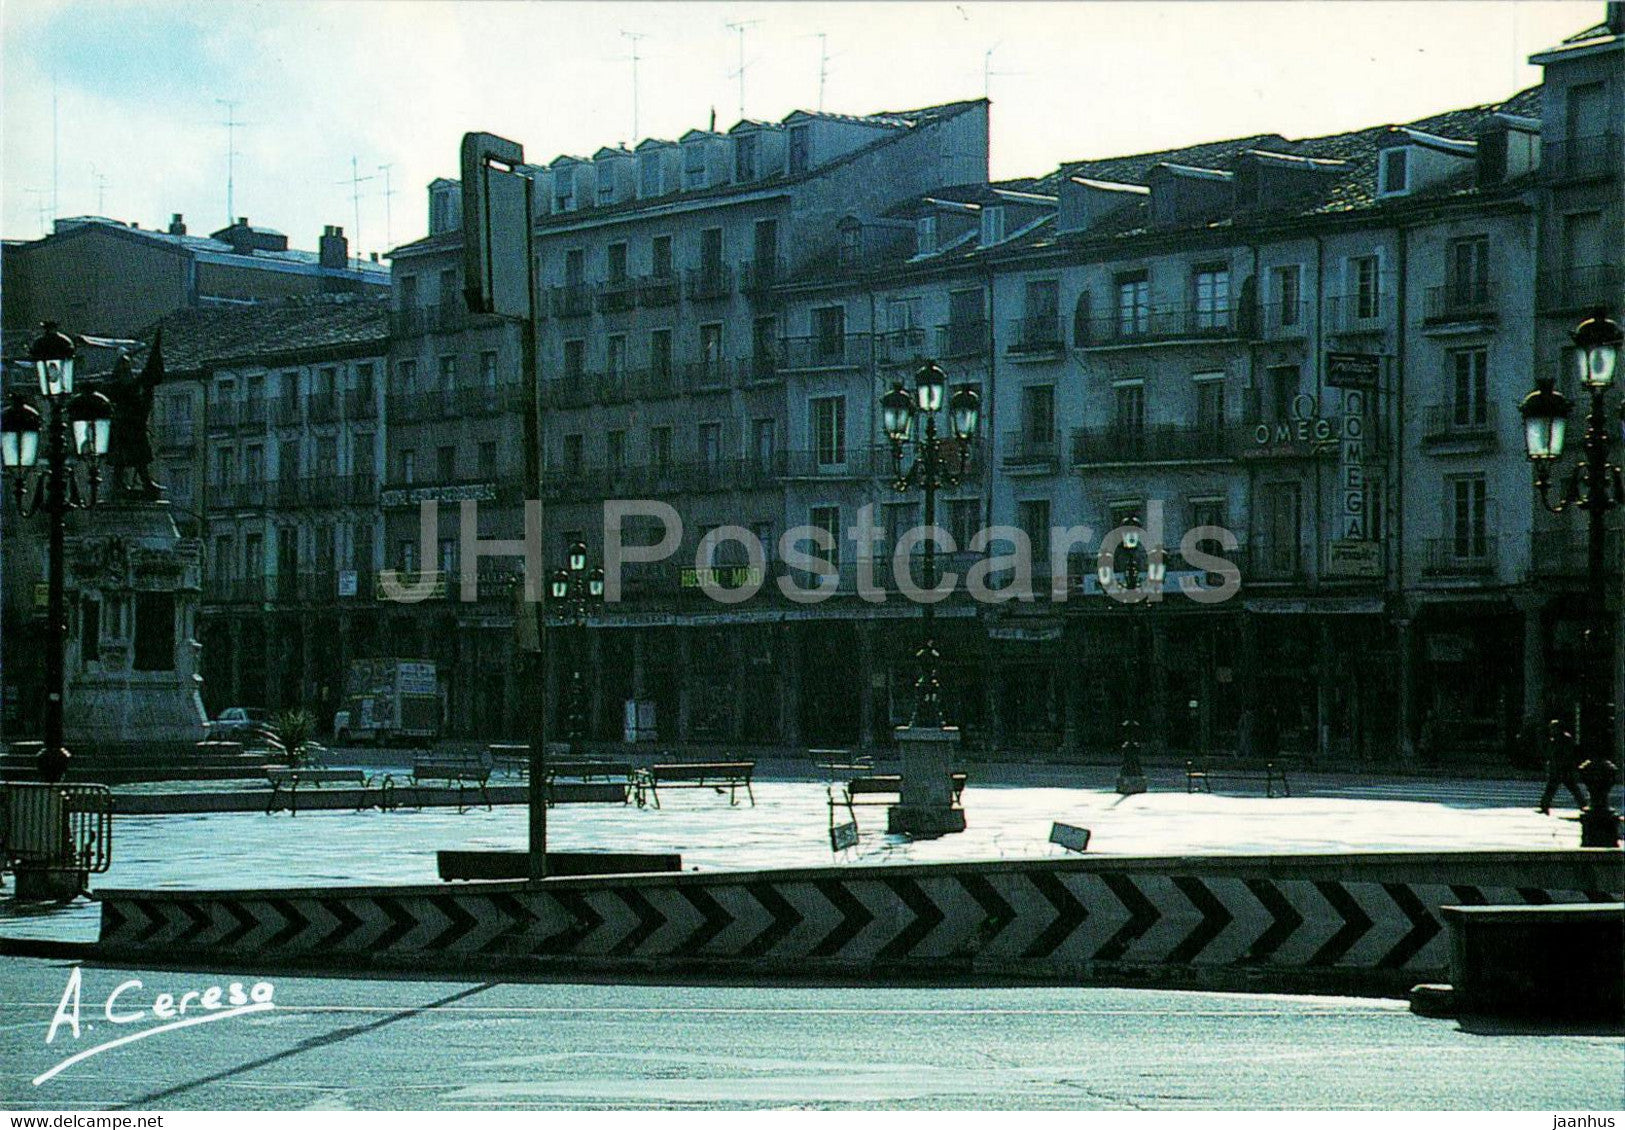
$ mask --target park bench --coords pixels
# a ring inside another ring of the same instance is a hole
[[[1283,766],[1274,761],[1267,761],[1260,765],[1248,762],[1214,763],[1206,759],[1185,761],[1187,793],[1202,791],[1211,794],[1214,780],[1261,781],[1265,783],[1267,797],[1274,798],[1276,785],[1280,786],[1283,796],[1290,797],[1290,786]]]
[[[266,808],[267,815],[286,807],[291,815],[296,815],[299,786],[346,785],[358,787],[361,791],[356,810],[360,811],[369,806],[366,793],[372,787],[373,781],[360,769],[333,769],[322,767],[287,767],[267,766],[265,770],[266,779],[271,788]],[[387,777],[380,787],[379,808],[386,808],[392,783]]]
[[[487,747],[493,770],[512,777],[523,778],[528,775],[530,746],[522,744],[492,744]]]
[[[881,774],[853,777],[842,786],[842,795],[838,797],[831,795],[830,806],[844,805],[855,823],[856,819],[855,808],[863,806],[893,806],[901,803],[901,774]],[[967,773],[955,771],[950,776],[953,804],[959,804],[968,778]]]
[[[720,796],[725,788],[731,805],[737,804],[737,788],[744,787],[753,807],[752,779],[755,761],[730,761],[726,762],[707,762],[654,764],[638,773],[635,782],[637,801],[641,808],[647,799],[652,799],[656,808],[660,807],[659,788],[713,788]]]
[[[457,788],[456,801],[459,814],[472,806],[465,804],[465,796],[471,787],[477,790],[489,811],[492,806],[487,786],[492,769],[491,754],[487,751],[479,755],[438,754],[421,756],[415,761],[409,781],[417,791],[418,808],[422,808],[423,788],[429,784],[437,783]]]
[[[636,771],[630,763],[604,760],[550,760],[547,766],[546,785],[549,806],[564,803],[625,803],[631,799],[636,782]]]

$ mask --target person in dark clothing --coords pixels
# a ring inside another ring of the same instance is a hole
[[[1580,788],[1577,775],[1578,761],[1578,751],[1573,736],[1564,730],[1560,721],[1555,719],[1548,724],[1546,757],[1548,770],[1548,776],[1538,809],[1541,814],[1548,814],[1560,785],[1566,787],[1573,797],[1578,808],[1585,809],[1587,801]]]

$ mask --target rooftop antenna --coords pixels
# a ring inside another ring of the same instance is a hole
[[[96,166],[91,164],[91,177],[96,187],[97,201],[97,215],[105,215],[105,189],[108,179],[104,174],[99,173]]]
[[[390,186],[390,171],[393,167],[391,162],[376,167],[383,174],[384,184],[383,194],[386,214],[386,247],[393,247],[392,230],[391,207],[390,198],[396,193]]]
[[[58,92],[56,71],[53,67],[52,80],[52,163],[51,208],[53,221],[59,214],[58,200],[59,141],[58,118]]]
[[[50,204],[47,198],[51,195],[50,190],[38,188],[27,188],[26,192],[35,197],[36,216],[41,236],[50,234]]]
[[[352,176],[346,181],[334,182],[340,185],[347,184],[351,185],[354,222],[354,235],[353,244],[356,250],[356,256],[359,260],[362,256],[361,231],[359,205],[361,184],[377,179],[376,174],[365,177],[360,177],[358,171],[358,160],[353,154],[352,159]]]
[[[644,33],[621,30],[619,35],[631,41],[631,78],[632,100],[632,144],[636,145],[639,135],[639,108],[638,67],[640,60],[638,44],[640,40],[647,37]]]
[[[1001,71],[993,70],[991,66],[992,57],[995,52],[1002,44],[1002,40],[985,50],[984,57],[983,73],[984,87],[984,99],[990,98],[991,78],[1024,75],[1024,71]]]
[[[228,147],[227,222],[228,226],[235,223],[237,217],[234,200],[234,163],[237,152],[234,145],[235,129],[249,124],[235,119],[235,108],[238,103],[234,100],[214,99],[215,103],[226,107],[227,117],[222,124],[228,129]]]
[[[747,66],[745,56],[745,34],[748,28],[759,25],[761,20],[729,22],[724,26],[736,33],[738,38],[738,68],[728,77],[737,77],[739,90],[739,115],[742,120],[745,116],[745,80]]]
[[[820,45],[820,54],[819,77],[817,107],[819,113],[823,113],[825,106],[825,89],[827,80],[829,56],[827,50],[827,34],[820,31],[817,35]]]

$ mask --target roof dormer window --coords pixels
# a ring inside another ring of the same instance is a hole
[[[575,169],[567,167],[559,172],[555,177],[554,186],[554,213],[562,213],[572,211],[574,206]]]
[[[1380,154],[1378,195],[1385,196],[1404,194],[1409,191],[1408,162],[1409,150],[1403,147],[1383,150]]]
[[[1005,237],[1005,208],[998,206],[985,206],[981,213],[981,223],[980,242],[983,247],[991,246],[1003,241]]]
[[[706,148],[700,144],[689,144],[684,151],[684,188],[689,190],[706,188],[707,183]]]
[[[735,180],[742,183],[757,180],[757,147],[758,139],[756,135],[748,133],[735,137]]]
[[[932,255],[937,249],[937,217],[933,215],[918,216],[915,223],[916,239],[916,255]]]

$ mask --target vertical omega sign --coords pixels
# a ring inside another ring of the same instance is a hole
[[[1338,536],[1345,540],[1364,540],[1367,536],[1367,522],[1365,508],[1364,452],[1366,392],[1355,389],[1345,389],[1342,398],[1342,431],[1339,468],[1339,483],[1341,498]]]

